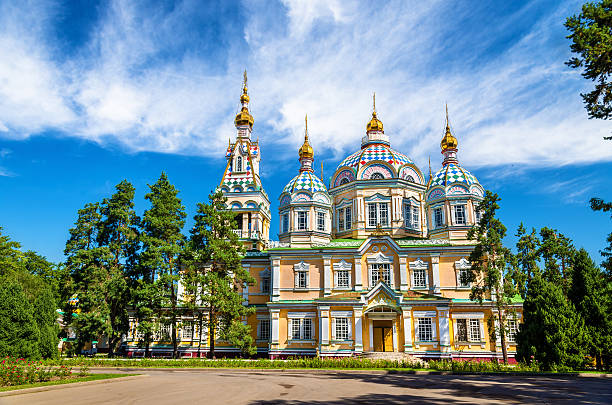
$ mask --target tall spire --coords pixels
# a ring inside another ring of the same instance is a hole
[[[314,152],[312,148],[309,143],[308,129],[307,120],[307,113],[305,119],[305,125],[304,142],[299,151],[299,159],[301,163],[300,171],[308,171],[313,172],[312,165],[314,158]]]
[[[249,112],[248,107],[250,100],[248,93],[247,78],[246,68],[243,75],[243,86],[241,95],[240,100],[242,107],[240,112],[236,115],[235,120],[235,126],[243,126],[248,125],[251,130],[253,126],[254,120]]]
[[[448,104],[445,105],[446,114],[445,131],[442,140],[440,144],[441,148],[441,152],[444,156],[443,166],[451,163],[457,163],[457,159],[456,157],[458,142],[455,136],[451,132],[449,119],[448,112]]]
[[[383,129],[383,125],[381,121],[377,118],[376,106],[375,101],[375,91],[373,94],[373,104],[372,117],[368,124],[367,123],[366,130],[368,132],[380,132],[384,133]]]

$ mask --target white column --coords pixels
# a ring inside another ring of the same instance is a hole
[[[324,265],[324,272],[323,276],[324,280],[324,295],[326,296],[331,294],[331,279],[332,275],[331,270],[331,257],[329,256],[325,256],[323,257]]]
[[[438,314],[439,333],[440,351],[443,352],[450,352],[450,339],[449,316],[449,307],[443,307],[441,308],[437,308]]]
[[[409,287],[408,282],[407,258],[408,257],[399,257],[399,261],[400,267],[399,265],[400,275],[400,290],[403,291],[408,291]]]
[[[393,347],[393,351],[395,352],[399,352],[398,344],[397,327],[397,315],[396,317],[392,322],[392,329]]]
[[[274,345],[278,345],[280,336],[279,337],[280,331],[279,319],[280,317],[280,309],[270,309],[271,329],[271,344]]]
[[[355,326],[355,330],[354,334],[355,338],[355,352],[361,353],[363,350],[362,326],[363,324],[363,313],[361,308],[354,308]]]
[[[329,312],[330,306],[326,306],[324,307],[319,307],[319,317],[320,323],[319,338],[320,346],[325,346],[329,345]]]
[[[371,319],[369,322],[369,335],[370,351],[374,351],[373,332],[373,322]]]
[[[439,261],[439,256],[433,256],[431,257],[432,267],[432,272],[433,280],[431,288],[432,288],[434,294],[439,294],[440,292],[440,282]]]
[[[409,352],[407,351],[412,351],[412,336],[411,313],[411,307],[403,307],[402,310],[403,319],[404,337],[404,351]]]
[[[362,277],[361,260],[361,256],[355,256],[354,258],[355,270],[355,285],[354,289],[357,291],[361,291],[363,287],[362,282]]]
[[[279,301],[280,297],[280,257],[271,257],[272,266],[272,270],[271,274],[272,282],[272,301]]]

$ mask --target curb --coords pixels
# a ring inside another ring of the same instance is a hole
[[[226,372],[230,371],[235,372],[296,372],[314,374],[365,374],[388,375],[406,374],[411,375],[448,375],[481,376],[513,376],[536,377],[558,377],[603,378],[612,378],[612,374],[600,373],[547,373],[525,372],[464,372],[442,371],[412,370],[395,370],[373,369],[322,369],[290,368],[220,368],[207,367],[203,368],[193,368],[189,367],[181,368],[174,368],[170,367],[164,368],[112,367],[91,367],[89,371],[98,370],[102,371],[147,372],[151,372],[156,370],[178,372],[214,372],[221,371]]]
[[[3,397],[49,391],[61,389],[77,387],[89,385],[103,384],[134,379],[148,377],[148,375],[138,375],[134,376],[129,376],[112,378],[99,380],[78,382],[78,381],[70,383],[37,387],[18,389],[12,390],[10,391],[0,392],[0,398]]]

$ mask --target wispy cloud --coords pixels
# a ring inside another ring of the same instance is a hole
[[[518,164],[535,167],[606,161],[612,159],[612,144],[601,141],[610,131],[606,122],[587,119],[578,94],[586,86],[581,77],[563,65],[569,54],[562,21],[580,7],[576,2],[541,4],[535,0],[505,14],[491,15],[490,10],[441,2],[380,2],[284,0],[280,3],[247,1],[240,7],[228,6],[228,10],[210,10],[203,16],[201,2],[184,1],[171,8],[138,2],[117,0],[110,2],[80,51],[66,56],[48,31],[58,10],[55,3],[4,4],[0,8],[0,53],[9,56],[0,60],[0,137],[23,138],[50,129],[101,143],[118,143],[133,151],[153,151],[218,156],[233,131],[232,120],[237,108],[241,70],[247,66],[256,132],[272,147],[288,146],[292,152],[301,139],[304,112],[309,114],[309,129],[316,150],[326,150],[339,158],[358,146],[371,111],[371,91],[377,91],[377,108],[395,147],[406,152],[423,165],[429,155],[437,156],[443,121],[443,104],[448,100],[453,127],[460,142],[460,160],[470,167]]]

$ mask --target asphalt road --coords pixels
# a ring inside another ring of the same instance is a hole
[[[343,372],[212,370],[194,370],[186,369],[137,371],[124,369],[116,372],[139,372],[147,376],[126,380],[114,380],[101,384],[64,386],[60,389],[4,397],[0,397],[0,404],[143,404],[147,405],[164,404],[223,404],[278,405],[399,404],[466,404],[485,403],[606,404],[612,404],[612,378],[604,378],[489,376],[427,375],[419,375]]]

